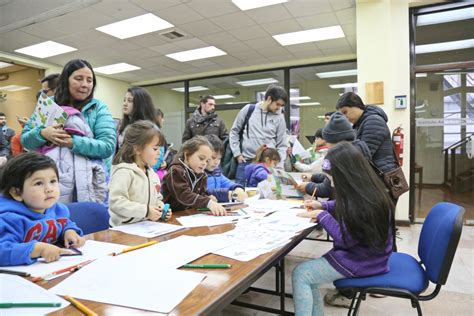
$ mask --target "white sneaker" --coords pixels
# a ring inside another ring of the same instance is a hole
[[[352,299],[350,299],[339,293],[340,292],[336,289],[331,289],[325,294],[324,299],[324,301],[327,305],[339,307],[349,308],[351,304]]]

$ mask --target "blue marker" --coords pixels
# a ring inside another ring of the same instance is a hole
[[[170,205],[168,203],[164,204],[164,206],[162,212],[161,220],[165,221],[167,213],[169,209]]]

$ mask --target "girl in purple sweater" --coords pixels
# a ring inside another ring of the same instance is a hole
[[[309,201],[305,202],[305,206],[313,210],[306,212],[305,216],[315,217],[333,239],[333,248],[322,257],[299,264],[294,270],[292,278],[295,310],[295,315],[324,315],[323,304],[319,290],[319,284],[329,283],[341,278],[369,276],[388,272],[388,260],[392,251],[392,235],[390,227],[394,207],[384,185],[363,156],[352,144],[343,141],[328,151],[323,167],[334,187],[336,200],[325,202]]]

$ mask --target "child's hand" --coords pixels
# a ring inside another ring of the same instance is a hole
[[[304,201],[304,208],[307,209],[314,209],[312,210],[322,209],[322,205],[319,201],[313,200],[308,200]]]
[[[161,208],[152,206],[150,206],[148,212],[147,216],[146,218],[152,221],[158,221],[161,217],[162,215]]]
[[[211,195],[209,196],[212,201],[217,202],[218,202],[217,198],[215,196]]]
[[[66,249],[60,248],[54,245],[42,242],[37,242],[35,245],[30,257],[35,258],[42,257],[47,263],[59,260],[61,254],[69,254],[73,253],[70,250]]]
[[[226,215],[226,211],[224,207],[213,201],[212,200],[208,207],[212,214],[216,216],[224,216]]]
[[[170,209],[169,208],[165,218],[166,221],[170,219],[172,216],[172,210]]]
[[[296,215],[299,217],[310,218],[315,218],[323,211],[321,210],[314,210],[312,211],[306,211],[300,212]]]
[[[75,247],[82,247],[85,243],[85,239],[77,234],[75,230],[69,229],[64,234],[64,244],[66,248],[68,248],[72,246]]]
[[[237,194],[237,200],[241,202],[248,198],[248,196],[246,192],[241,188],[237,188],[233,191]]]
[[[306,187],[308,183],[309,182],[302,182],[302,183],[295,186],[296,189],[301,192],[304,193],[306,192]]]

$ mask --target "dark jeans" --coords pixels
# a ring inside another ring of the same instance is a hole
[[[236,170],[235,181],[236,183],[245,187],[246,183],[245,171],[245,167],[251,163],[249,162],[238,163]]]

